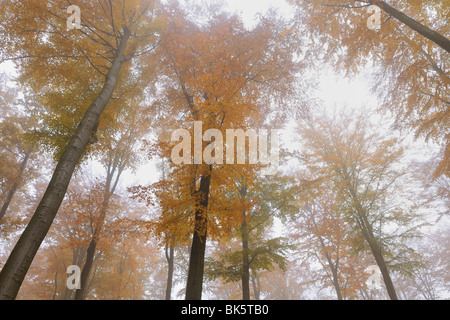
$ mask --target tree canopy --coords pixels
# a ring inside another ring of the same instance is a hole
[[[449,95],[450,11],[447,0],[406,1],[402,0],[289,0],[272,3],[266,11],[261,1],[244,10],[258,12],[251,22],[228,1],[169,0],[22,1],[12,0],[0,2],[0,299],[92,300],[147,299],[340,299],[449,299],[448,237],[449,209]],[[341,80],[352,88],[342,103],[336,95]],[[362,98],[361,87],[372,95]],[[325,79],[331,86],[320,91]]]

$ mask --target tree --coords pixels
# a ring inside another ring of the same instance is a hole
[[[356,297],[358,291],[365,286],[367,275],[364,271],[369,265],[362,262],[360,257],[353,255],[348,237],[351,232],[337,201],[336,197],[325,183],[315,185],[301,194],[299,200],[302,205],[298,214],[293,215],[293,223],[290,228],[291,238],[296,239],[297,247],[307,258],[309,265],[319,262],[324,271],[315,273],[315,278],[324,283],[324,287],[331,285],[335,289],[337,300],[351,299]]]
[[[238,17],[219,12],[211,14],[200,27],[175,10],[174,17],[169,25],[167,34],[159,46],[163,56],[160,82],[163,89],[161,99],[155,102],[155,107],[164,110],[160,116],[168,134],[170,129],[188,128],[192,131],[194,122],[202,122],[202,130],[217,129],[225,137],[225,129],[240,128],[245,129],[263,127],[264,121],[272,104],[288,97],[294,90],[292,81],[300,67],[294,60],[295,41],[287,25],[278,19],[266,17],[252,30],[246,30]],[[226,192],[225,182],[231,181],[243,171],[243,165],[224,165],[218,161],[212,164],[198,163],[198,157],[194,155],[195,164],[173,165],[171,175],[164,184],[166,190],[157,196],[166,198],[170,203],[162,211],[172,225],[175,235],[181,234],[177,239],[185,239],[189,233],[192,243],[187,284],[186,299],[201,299],[205,252],[207,236],[216,237],[223,235],[233,228],[239,216],[234,209],[229,215],[210,206],[221,201],[218,195]],[[157,147],[165,158],[170,158],[173,146],[167,141],[159,141]],[[139,188],[135,190],[143,198],[149,198],[150,188]],[[218,149],[214,150],[215,159],[220,158],[224,153]],[[190,162],[192,158],[187,156],[187,149],[183,154]],[[162,189],[163,183],[154,186]]]
[[[106,217],[110,200],[114,194],[123,172],[127,169],[132,169],[136,167],[139,158],[136,154],[136,146],[138,141],[144,134],[147,129],[149,123],[146,118],[141,116],[140,109],[136,106],[132,107],[130,105],[122,110],[123,116],[116,121],[107,130],[111,138],[104,143],[107,145],[102,147],[101,160],[106,170],[106,174],[101,211],[88,248],[86,259],[81,275],[81,288],[76,291],[75,300],[81,300],[84,298],[87,281],[91,270],[96,248]],[[133,123],[133,126],[128,126]]]
[[[225,283],[241,281],[242,300],[250,300],[250,280],[255,281],[252,283],[255,294],[255,299],[259,296],[258,292],[260,291],[257,284],[259,274],[263,271],[272,271],[277,267],[286,272],[287,261],[286,254],[292,248],[285,239],[279,237],[265,240],[261,236],[257,239],[256,236],[246,249],[245,256],[242,248],[238,249],[236,244],[230,244],[227,248],[223,246],[218,247],[219,251],[216,258],[207,259],[206,266],[206,272],[208,279],[213,280],[222,277]],[[243,269],[248,267],[248,270]]]
[[[424,162],[419,162],[416,167],[415,165],[417,178],[422,182],[423,190],[423,202],[422,206],[426,208],[431,212],[437,212],[436,221],[438,221],[445,217],[450,215],[450,177],[444,174],[434,178],[433,169],[438,166],[439,158],[439,152],[435,150],[430,150],[429,154],[430,154],[429,160]]]
[[[428,238],[416,244],[420,253],[424,256],[425,264],[420,268],[414,269],[411,277],[399,277],[397,281],[401,294],[405,300],[437,300],[446,298],[450,282],[449,275],[450,266],[448,256],[448,250],[450,243],[448,234],[437,229],[430,233]]]
[[[44,85],[61,93],[77,91],[77,82],[65,77],[67,71],[78,70],[93,72],[98,78],[104,76],[104,82],[95,89],[97,95],[86,109],[83,117],[60,157],[48,187],[39,205],[0,274],[0,299],[14,299],[37,251],[47,233],[60,206],[74,171],[86,147],[92,139],[102,113],[113,95],[118,79],[131,77],[132,69],[129,61],[153,49],[157,37],[155,21],[155,2],[141,1],[133,1],[121,2],[111,1],[107,3],[86,1],[79,4],[83,7],[82,28],[74,33],[66,28],[66,18],[58,4],[51,1],[31,1],[19,3],[20,2],[3,2],[0,6],[3,14],[12,19],[4,19],[1,26],[2,35],[7,37],[6,45],[2,49],[2,57],[18,61],[23,81],[37,92]],[[43,67],[47,69],[47,77],[42,76]],[[128,67],[122,70],[124,63]]]
[[[389,269],[395,269],[407,273],[420,264],[420,260],[413,250],[406,245],[403,240],[420,236],[418,229],[422,226],[414,209],[414,205],[405,201],[412,197],[415,193],[403,193],[398,184],[405,176],[400,168],[403,151],[396,138],[385,138],[374,130],[365,113],[355,113],[351,117],[342,113],[332,118],[322,114],[318,117],[311,116],[301,131],[307,149],[304,155],[305,162],[312,174],[326,179],[332,191],[336,193],[340,207],[347,221],[352,224],[351,243],[354,252],[368,250],[373,256],[380,270],[390,299],[398,299],[390,274]],[[391,195],[396,194],[395,200]]]
[[[92,264],[91,275],[85,285],[85,299],[142,299],[149,298],[148,291],[152,289],[149,285],[149,280],[162,262],[156,258],[160,255],[157,247],[149,241],[145,232],[145,224],[143,220],[147,210],[130,202],[124,195],[120,196],[116,194],[111,197],[108,207],[108,213],[102,222],[103,228],[96,245],[95,255]],[[76,290],[70,290],[67,286],[67,268],[71,265],[82,267],[86,258],[86,252],[90,244],[94,230],[98,230],[99,219],[103,209],[102,204],[104,197],[104,181],[98,178],[93,181],[85,178],[86,172],[84,166],[72,181],[64,201],[52,227],[30,268],[29,274],[18,294],[18,299],[44,299],[69,300],[73,298]]]
[[[277,175],[271,178],[260,179],[256,178],[254,183],[244,178],[237,179],[234,187],[235,193],[239,200],[239,205],[238,210],[242,211],[242,217],[237,229],[238,235],[242,242],[242,264],[241,277],[243,296],[243,300],[250,300],[250,279],[252,275],[256,275],[260,268],[268,269],[271,266],[263,265],[258,265],[255,258],[260,254],[269,255],[273,254],[272,258],[265,259],[265,263],[277,263],[283,270],[285,265],[282,255],[284,251],[291,247],[279,239],[269,239],[267,242],[261,239],[261,234],[272,222],[275,215],[279,216],[284,215],[292,209],[291,200],[293,200],[296,189],[290,186],[289,177],[279,176]],[[274,247],[268,243],[273,241],[278,245]],[[282,256],[275,256],[280,253]]]
[[[373,90],[382,100],[380,110],[396,114],[396,127],[415,131],[416,137],[422,137],[441,146],[441,159],[435,170],[435,177],[444,174],[448,175],[450,150],[448,126],[449,88],[448,63],[450,43],[448,25],[449,7],[447,1],[415,1],[393,0],[391,5],[384,1],[374,1],[352,0],[344,4],[340,1],[292,0],[291,2],[300,8],[298,15],[300,26],[309,37],[318,53],[323,53],[323,58],[338,70],[348,74],[356,72],[370,61],[374,66]],[[372,18],[367,10],[370,5],[378,6],[383,14],[379,16],[381,25],[378,31],[370,30],[367,26],[367,20]]]
[[[165,295],[165,300],[171,300],[174,279],[175,263],[175,248],[182,242],[178,238],[178,234],[175,230],[175,225],[166,226],[168,225],[165,223],[150,225],[150,232],[157,236],[163,244],[165,257],[167,264],[167,277]],[[161,158],[158,162],[156,166],[160,176],[159,184],[166,184],[166,178],[170,172],[170,167],[168,159]],[[159,197],[160,200],[154,211],[161,210],[161,213],[157,212],[160,216],[169,216],[172,210],[163,199],[165,197]],[[156,204],[155,199],[146,199],[148,206],[152,200],[152,204]],[[132,188],[128,191],[136,192],[137,188]],[[163,192],[164,188],[159,191]]]
[[[20,94],[20,90],[16,88],[10,88],[2,81],[0,84],[3,88],[0,88],[2,117],[0,124],[0,130],[2,133],[0,140],[0,161],[1,165],[0,174],[2,178],[1,191],[0,221],[4,217],[17,191],[23,190],[28,181],[32,179],[36,171],[36,164],[31,162],[36,159],[36,151],[37,147],[31,142],[27,138],[38,124],[36,116],[40,108],[36,106],[36,102],[30,94],[31,93],[23,92],[25,98],[19,98]]]

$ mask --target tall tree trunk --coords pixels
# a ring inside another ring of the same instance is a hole
[[[361,204],[359,200],[356,192],[353,187],[349,186],[348,190],[350,193],[354,202],[356,211],[358,216],[357,221],[358,226],[369,246],[377,264],[381,271],[386,288],[389,296],[391,300],[398,300],[397,294],[388,270],[387,265],[382,254],[382,250],[378,241],[375,236],[373,232],[372,226],[369,221],[365,210]],[[348,174],[345,172],[345,176],[348,181],[351,181]]]
[[[166,245],[165,251],[166,257],[168,264],[168,269],[167,282],[166,287],[165,300],[171,300],[171,295],[173,283],[174,263],[174,247],[173,243],[169,244],[168,242]]]
[[[362,231],[365,238],[369,245],[371,252],[374,257],[377,264],[382,274],[384,283],[390,299],[393,300],[398,300],[395,288],[391,278],[379,244],[376,238],[373,233],[371,226],[367,220],[368,219],[363,219],[364,222],[362,223],[363,229]]]
[[[383,279],[388,295],[391,300],[398,300],[397,294],[393,283],[388,270],[387,265],[382,254],[381,248],[379,246],[374,237],[368,241],[373,255],[378,266],[383,277]]]
[[[174,247],[175,237],[169,238],[169,234],[166,234],[166,239],[165,254],[168,265],[168,269],[167,282],[166,287],[165,300],[171,300],[171,295],[173,283],[174,261]],[[163,159],[161,165],[162,176],[162,180],[164,181],[166,180],[166,176],[165,159]]]
[[[93,264],[96,251],[96,247],[99,240],[100,234],[105,222],[108,209],[111,197],[114,193],[116,187],[124,168],[124,166],[117,168],[118,162],[111,160],[112,162],[108,166],[104,195],[99,216],[86,254],[86,259],[80,278],[80,289],[76,289],[74,300],[84,300],[87,294],[88,280]],[[116,169],[117,171],[117,175],[114,183],[112,183]]]
[[[83,262],[85,254],[87,249],[84,247],[78,247],[72,249],[72,265],[75,265],[80,266]],[[72,300],[73,290],[69,289],[66,285],[63,300]],[[63,268],[66,268],[65,264]]]
[[[106,180],[103,200],[101,206],[99,217],[96,222],[92,237],[86,256],[86,261],[84,265],[80,279],[80,289],[77,289],[74,299],[77,300],[82,300],[87,296],[88,281],[90,272],[93,265],[97,243],[98,243],[101,231],[105,223],[111,197],[114,193],[123,172],[126,166],[126,162],[124,158],[126,155],[118,150],[117,149],[113,156],[108,160]],[[92,253],[89,249],[92,248]]]
[[[334,287],[336,292],[337,298],[339,300],[343,300],[343,299],[340,286],[339,283],[338,277],[337,268],[332,268],[333,284]]]
[[[250,300],[250,268],[249,253],[248,234],[248,230],[245,211],[243,211],[243,221],[241,226],[242,246],[243,261],[242,268],[242,288],[243,300]]]
[[[260,287],[260,283],[258,275],[257,276],[256,272],[253,272],[251,278],[252,285],[254,294],[255,300],[260,300],[260,291],[261,293]]]
[[[44,195],[39,204],[32,218],[20,238],[3,268],[0,274],[0,299],[15,299],[22,283],[33,260],[41,244],[48,232],[62,202],[74,171],[86,147],[101,114],[111,98],[116,85],[119,72],[123,64],[127,59],[124,55],[124,51],[128,40],[131,35],[130,30],[124,26],[124,33],[122,37],[114,60],[107,74],[105,83],[99,95],[89,107],[77,128],[75,133],[66,147],[56,167],[51,180]]]
[[[242,294],[243,300],[250,300],[250,270],[249,247],[249,230],[247,220],[247,214],[244,208],[242,211],[242,221],[240,229],[242,242],[242,272],[241,276],[242,288]],[[245,204],[247,193],[247,184],[244,182],[239,190],[239,194],[241,203]]]
[[[385,2],[383,1],[371,1],[376,5],[391,16],[395,18],[420,34],[432,41],[445,50],[450,53],[450,40],[445,37],[437,32],[434,31],[425,26],[413,19],[409,17],[400,11],[394,8]]]
[[[338,263],[334,264],[333,263],[329,254],[326,250],[326,248],[323,240],[322,237],[319,237],[322,248],[324,250],[326,259],[330,269],[332,276],[332,282],[336,292],[337,298],[339,300],[343,300],[338,276]]]
[[[320,245],[323,251],[329,267],[332,275],[332,282],[336,292],[337,298],[339,300],[343,300],[338,276],[339,264],[339,257],[337,258],[335,263],[333,263],[333,262],[322,237],[319,234],[318,238],[320,243]],[[314,217],[312,217],[312,222],[315,229],[318,233],[320,232]]]
[[[56,300],[56,298],[58,286],[57,279],[58,281],[58,271],[55,272],[54,283],[54,290],[52,298],[52,300]]]
[[[6,198],[1,208],[0,213],[0,221],[2,220],[5,215],[14,196],[18,188],[18,182],[14,182],[11,188],[7,194]]]
[[[201,300],[204,268],[204,261],[207,236],[207,211],[211,178],[211,170],[208,176],[201,177],[200,188],[196,194],[199,198],[199,204],[198,208],[195,212],[195,227],[194,229],[190,257],[185,300]]]
[[[19,170],[18,177],[17,175],[16,180],[9,191],[0,211],[0,222],[3,217],[4,217],[11,202],[18,188],[20,181],[21,180],[28,161],[30,157],[32,152],[28,150],[25,154],[25,156],[20,165]]]
[[[86,260],[81,273],[80,278],[80,289],[76,289],[74,300],[84,300],[87,293],[87,286],[90,273],[93,263],[96,250],[97,242],[95,238],[92,238],[89,244],[86,254]]]
[[[360,227],[365,238],[368,243],[372,253],[383,277],[383,279],[388,295],[391,300],[398,300],[397,294],[388,270],[387,265],[382,254],[382,250],[380,246],[378,241],[374,235],[372,227],[367,218],[365,214],[361,214],[360,219]],[[359,205],[360,209],[362,207]]]

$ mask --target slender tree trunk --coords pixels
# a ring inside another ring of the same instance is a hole
[[[375,236],[371,225],[367,217],[366,211],[362,206],[359,200],[355,191],[352,187],[349,187],[349,191],[356,206],[355,208],[358,216],[357,221],[358,226],[369,246],[377,264],[381,271],[386,288],[389,296],[391,300],[398,300],[397,294],[388,270],[387,265],[382,254],[382,250],[380,246],[378,241]],[[348,181],[351,181],[348,174],[345,172],[345,176]]]
[[[71,300],[72,298],[72,292],[74,291],[70,290],[66,285],[64,293],[63,300]]]
[[[254,294],[255,300],[260,300],[260,291],[261,293],[260,287],[260,283],[259,278],[255,272],[253,272],[251,278],[252,285]]]
[[[334,265],[329,254],[326,250],[326,248],[324,242],[320,236],[320,240],[321,244],[323,250],[324,250],[327,261],[332,275],[332,279],[333,285],[335,289],[338,301],[339,300],[343,300],[338,276],[338,263],[337,261]]]
[[[250,270],[249,247],[249,230],[247,222],[247,214],[245,210],[242,210],[242,221],[240,229],[242,242],[242,272],[241,276],[242,288],[242,294],[243,300],[250,300]],[[246,199],[247,191],[247,186],[244,182],[239,190],[240,199],[243,205]]]
[[[173,283],[174,261],[174,247],[175,237],[172,237],[172,239],[169,239],[169,234],[166,234],[166,240],[165,253],[166,259],[168,263],[168,269],[167,282],[166,287],[165,300],[171,300],[171,295]],[[162,180],[164,181],[166,180],[166,176],[165,159],[163,159],[161,165],[162,176]]]
[[[332,275],[332,282],[336,292],[337,298],[339,300],[343,300],[341,290],[339,283],[338,273],[339,267],[339,257],[334,264],[333,262],[322,237],[319,234],[318,238],[320,243],[320,245],[323,251],[329,267]],[[313,225],[317,233],[318,231],[319,233],[319,229],[315,221],[315,220],[314,216],[312,219]]]
[[[112,182],[115,172],[117,168],[116,166],[117,162],[113,164],[109,164],[108,168],[103,201],[102,201],[100,213],[86,254],[86,260],[84,265],[82,271],[80,278],[80,289],[77,289],[75,295],[74,300],[84,300],[87,294],[88,281],[91,269],[92,268],[96,251],[96,247],[100,236],[100,233],[105,223],[106,216],[108,209],[111,197],[114,192],[124,167],[119,168],[117,174],[114,185]]]
[[[370,247],[373,255],[383,277],[383,279],[388,295],[391,300],[398,300],[397,294],[393,283],[388,270],[387,265],[382,254],[381,250],[376,242],[377,241],[373,238],[370,242],[369,240]]]
[[[244,210],[243,215],[244,219],[241,226],[242,246],[243,261],[242,270],[242,288],[243,300],[250,300],[250,267],[249,254],[248,233],[248,229],[246,219],[246,214]]]
[[[382,250],[373,232],[372,226],[370,224],[365,214],[360,214],[360,225],[362,229],[363,234],[365,238],[368,243],[372,253],[383,277],[383,279],[388,295],[391,300],[398,300],[397,294],[388,270],[387,265],[382,254]],[[360,204],[358,210],[362,210]]]
[[[332,275],[332,282],[336,292],[337,298],[339,300],[343,300],[341,290],[339,283],[338,272],[338,266],[336,261],[336,265],[332,262],[331,258],[328,252],[326,249],[324,242],[321,237],[319,237],[322,248],[324,250],[326,259]]]
[[[18,184],[19,183],[15,182],[14,183],[11,187],[1,208],[0,213],[0,221],[2,220],[6,213],[12,200],[12,199],[18,188]]]
[[[99,95],[87,110],[74,135],[66,147],[56,167],[51,180],[44,195],[39,204],[32,218],[20,238],[3,268],[0,274],[0,299],[15,299],[22,283],[33,260],[41,244],[48,232],[64,197],[74,171],[86,147],[100,115],[103,111],[111,98],[116,85],[119,72],[123,64],[127,60],[124,56],[124,51],[131,32],[124,26],[124,34],[121,39],[115,58],[107,75],[105,83]]]
[[[110,197],[107,190],[110,188],[105,189],[105,198],[102,204],[100,216],[99,221],[94,231],[86,253],[86,257],[85,261],[80,277],[80,289],[76,289],[75,293],[74,300],[84,300],[87,294],[87,286],[89,277],[94,261],[99,234],[105,218],[109,203],[109,199]]]
[[[16,180],[9,191],[0,211],[0,221],[1,221],[3,217],[4,217],[13,198],[17,190],[24,171],[31,154],[31,151],[27,152],[26,152],[25,156],[20,165],[19,169],[19,173],[16,179]]]
[[[204,261],[207,236],[207,211],[211,178],[211,171],[209,175],[201,178],[200,187],[196,195],[199,197],[199,207],[195,212],[195,227],[194,229],[190,257],[188,274],[185,300],[201,300],[204,268]]]
[[[332,269],[333,283],[337,296],[338,301],[339,300],[343,300],[343,299],[340,286],[339,283],[337,271],[337,268],[334,268]]]
[[[80,289],[76,289],[74,300],[84,300],[87,293],[87,285],[90,273],[93,263],[96,250],[97,242],[93,237],[90,242],[86,255],[86,261],[83,267],[80,277]]]
[[[72,249],[72,265],[80,266],[83,262],[84,257],[87,249],[84,247],[78,247]],[[63,300],[72,300],[73,290],[69,289],[66,285]]]
[[[394,8],[385,2],[383,1],[373,1],[373,3],[391,16],[395,18],[420,34],[432,41],[445,50],[450,53],[450,40],[444,36],[432,30],[413,19],[409,17],[400,11]]]
[[[368,221],[362,217],[362,224],[363,228],[362,231],[365,238],[368,243],[372,253],[379,268],[383,277],[383,279],[388,295],[391,300],[398,300],[395,288],[391,278],[388,270],[387,265],[382,254],[382,251],[374,235],[371,227]]]
[[[165,300],[171,300],[171,295],[173,283],[174,263],[174,248],[173,244],[171,244],[167,243],[165,253],[166,253],[166,257],[168,264],[168,268],[167,283],[166,287]]]
[[[58,278],[58,271],[55,272],[54,283],[54,290],[52,298],[52,300],[56,300],[56,298],[58,286],[57,282]]]
[[[96,247],[97,243],[98,243],[101,231],[105,223],[111,197],[114,193],[121,176],[125,168],[126,161],[123,158],[124,154],[118,151],[116,151],[113,157],[109,159],[103,200],[101,206],[100,214],[95,226],[89,248],[88,249],[86,257],[86,261],[81,274],[80,283],[81,288],[76,290],[75,300],[82,300],[87,296],[88,281],[90,272],[93,265]],[[92,253],[89,249],[92,245]],[[116,177],[114,176],[117,171]]]
[[[386,289],[391,300],[398,300],[397,294],[388,270],[387,265],[382,254],[382,250],[380,246],[378,241],[375,236],[371,225],[368,220],[366,215],[359,202],[358,203],[358,209],[360,216],[360,227],[363,234],[365,238],[368,243],[372,253],[379,268],[382,274]],[[356,194],[352,189],[352,195]]]

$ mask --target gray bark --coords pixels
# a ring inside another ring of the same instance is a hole
[[[390,15],[425,37],[432,41],[445,50],[450,53],[450,40],[438,33],[432,30],[413,19],[409,17],[400,11],[394,8],[385,2],[383,1],[379,1],[373,4],[377,5],[381,9]]]
[[[21,163],[19,168],[19,172],[17,177],[10,190],[9,191],[0,211],[0,220],[4,217],[15,194],[18,189],[20,181],[21,180],[28,161],[31,155],[32,151],[28,151],[27,153],[26,151],[24,158]]]
[[[207,236],[207,223],[206,212],[208,204],[211,176],[201,177],[200,188],[198,192],[199,198],[199,208],[195,213],[195,229],[193,235],[189,265],[185,300],[201,300],[202,296],[202,289],[204,269],[204,261]],[[200,232],[199,230],[204,230],[204,232]]]
[[[115,58],[106,77],[105,83],[99,95],[89,107],[77,128],[75,133],[66,147],[56,167],[48,187],[33,216],[20,238],[3,268],[0,274],[0,299],[15,299],[22,283],[35,256],[39,248],[50,228],[64,197],[74,171],[86,147],[100,115],[104,110],[112,95],[117,82],[117,78],[120,70],[123,64],[127,59],[124,55],[124,51],[128,40],[132,33],[124,26],[124,34],[121,39]]]
[[[173,241],[171,244],[167,243],[166,245],[165,252],[166,258],[168,265],[168,269],[167,282],[166,287],[165,300],[171,300],[171,295],[173,283],[174,265],[174,248]]]

